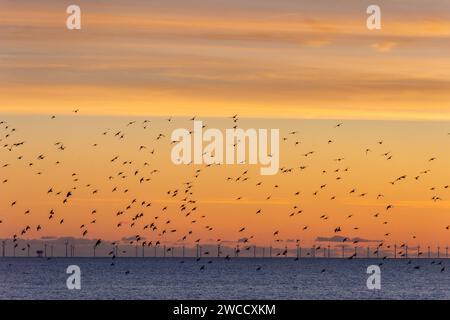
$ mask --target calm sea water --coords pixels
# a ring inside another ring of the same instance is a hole
[[[0,258],[0,299],[450,299],[450,261],[443,259],[401,259],[383,261],[381,268],[381,290],[368,290],[366,284],[367,277],[366,270],[369,265],[378,264],[382,260],[370,259],[305,259],[298,261],[291,259],[251,259],[241,258],[228,261],[221,259],[200,260],[190,259],[172,258],[118,258],[115,265],[111,267],[111,258],[54,258],[49,260],[36,258]],[[68,290],[66,286],[66,268],[70,265],[78,265],[81,269],[81,290]],[[201,266],[205,266],[204,270],[200,270]]]

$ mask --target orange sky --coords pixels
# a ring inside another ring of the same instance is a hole
[[[184,242],[189,245],[199,238],[204,242],[213,242],[218,239],[236,241],[243,237],[254,236],[253,243],[267,246],[277,240],[301,239],[304,244],[313,244],[317,236],[333,236],[335,227],[341,226],[343,236],[377,240],[442,245],[448,241],[449,209],[450,173],[447,167],[450,156],[447,131],[450,125],[444,122],[367,121],[355,120],[345,122],[343,128],[334,128],[336,120],[287,120],[243,119],[238,122],[241,128],[281,128],[280,168],[293,168],[291,173],[279,173],[273,176],[260,176],[259,165],[221,165],[207,168],[203,165],[175,166],[170,159],[170,132],[178,127],[192,129],[192,122],[185,118],[173,118],[170,123],[164,118],[151,117],[146,130],[141,123],[146,118],[124,117],[88,117],[81,115],[49,117],[43,116],[6,115],[2,118],[17,131],[1,143],[25,141],[25,145],[11,149],[2,148],[1,177],[9,181],[0,185],[3,196],[0,202],[0,236],[8,237],[27,226],[43,225],[43,231],[30,230],[26,237],[35,238],[43,235],[80,237],[85,228],[79,228],[83,223],[89,231],[88,237],[114,240],[138,234],[154,241],[176,242],[190,230],[194,233]],[[203,118],[205,125],[223,130],[234,123],[230,119]],[[194,205],[183,201],[185,182],[193,182],[192,193],[188,198],[197,201]],[[155,221],[160,229],[152,233],[142,227]],[[141,211],[146,216],[131,226],[132,218]],[[62,202],[67,192],[72,190],[73,195],[66,205]],[[403,175],[408,178],[393,185],[389,183]],[[161,235],[162,230],[176,229],[177,233]],[[66,150],[58,150],[55,142],[62,142]],[[53,220],[48,220],[50,209],[56,211]],[[175,198],[166,192],[176,190],[180,192]],[[120,140],[114,135],[119,131],[126,136]],[[134,199],[138,201],[128,210],[124,210]],[[239,176],[248,177],[247,181],[235,181]],[[430,199],[437,195],[443,200],[435,202]],[[395,206],[390,212],[385,209],[388,204]],[[140,177],[149,178],[147,182],[139,183]],[[143,201],[151,204],[150,208],[139,204]],[[198,208],[188,216],[184,215],[194,207]],[[183,203],[188,205],[185,211],[179,209]],[[309,151],[315,151],[315,155],[303,156]],[[291,212],[304,210],[291,218]],[[122,216],[116,216],[117,211],[126,211]],[[393,155],[391,161],[381,154]],[[276,230],[280,231],[279,237],[272,237]],[[165,137],[157,140],[158,133],[163,133]],[[237,232],[245,225],[247,232]],[[322,214],[329,217],[326,221],[321,219]],[[202,170],[195,178],[196,169]],[[137,121],[128,127],[128,121]],[[378,194],[384,194],[383,198],[377,199]],[[51,187],[54,193],[46,194]],[[38,161],[41,154],[46,158]],[[261,208],[262,214],[255,214]]]
[[[168,219],[178,232],[164,235],[146,234],[149,239],[174,242],[191,229],[194,234],[188,241],[236,240],[254,235],[253,242],[268,245],[274,241],[273,232],[280,229],[280,239],[299,239],[311,245],[317,236],[332,236],[334,228],[341,226],[345,236],[390,241],[405,241],[444,245],[449,239],[449,189],[443,188],[450,183],[449,163],[450,101],[450,4],[445,1],[377,1],[382,9],[382,30],[368,31],[365,24],[368,1],[280,1],[276,0],[224,1],[134,1],[94,4],[90,1],[78,1],[82,11],[82,30],[69,31],[65,27],[67,1],[14,1],[4,0],[0,12],[0,121],[7,120],[0,128],[0,179],[9,181],[0,185],[0,237],[10,237],[27,225],[35,226],[43,221],[44,231],[31,230],[26,236],[32,239],[44,235],[81,237],[80,224],[89,224],[88,237],[113,239],[143,233],[142,227],[159,215],[159,231]],[[179,211],[180,197],[172,198],[166,191],[183,188],[183,182],[192,181],[197,167],[176,167],[170,161],[170,131],[182,127],[190,128],[192,122],[178,116],[202,116],[209,127],[228,128],[234,125],[229,117],[235,113],[242,118],[237,125],[254,128],[280,128],[282,135],[280,166],[296,168],[292,173],[260,178],[259,167],[249,167],[249,181],[228,183],[226,177],[239,177],[247,166],[205,167],[193,188],[198,211],[186,218]],[[139,226],[130,227],[132,215],[143,211],[135,207],[119,218],[115,214],[135,198],[152,202]],[[69,206],[61,204],[62,198],[45,194],[49,187],[65,192],[77,187]],[[152,181],[142,184],[131,177],[137,169]],[[108,161],[117,155],[122,161],[133,160],[133,165],[114,165]],[[126,138],[118,142],[111,133],[120,130],[126,131]],[[9,144],[22,140],[28,141],[24,146],[8,151]],[[392,186],[388,183],[401,175],[408,175],[407,179]],[[288,217],[295,205],[304,210],[303,214]],[[57,150],[53,143],[62,141],[68,147],[63,151]],[[368,196],[363,198],[348,194],[354,188]],[[415,182],[414,177],[428,168],[431,172]],[[57,213],[53,221],[48,221],[48,212],[53,208]],[[316,197],[312,195],[322,184],[328,184]],[[151,125],[143,130],[142,120],[151,119]],[[387,214],[384,207],[392,203],[395,209]],[[385,152],[392,152],[392,161],[380,155]],[[117,178],[117,172],[126,172],[127,179]],[[317,153],[311,157],[302,156],[311,149]],[[346,123],[342,128],[333,128],[342,119]],[[160,131],[166,135],[164,139],[154,140]],[[99,211],[94,219],[90,213],[94,207]],[[176,116],[171,124],[164,120],[169,116]],[[138,123],[126,128],[126,122],[134,120]],[[433,195],[441,197],[443,201],[432,202]],[[80,176],[80,181],[73,181],[72,172]],[[244,234],[237,231],[244,225],[248,226]],[[346,159],[340,163],[333,161],[340,156]],[[264,182],[260,189],[254,185],[260,180]],[[148,146],[145,151],[138,151],[140,145]],[[382,199],[375,199],[380,192],[386,196]],[[116,185],[121,192],[110,193]],[[77,108],[81,111],[76,116],[71,111]],[[41,154],[46,155],[44,160],[35,159]],[[319,218],[324,214],[330,218],[325,221]],[[336,175],[342,175],[342,181],[336,181]],[[264,214],[254,215],[259,208]],[[304,164],[308,170],[297,169]]]
[[[382,11],[382,30],[370,31],[365,26],[367,1],[317,1],[251,1],[243,4],[239,1],[182,1],[172,4],[165,1],[135,1],[124,3],[113,1],[101,5],[86,1],[79,2],[82,12],[82,30],[69,31],[65,27],[66,3],[58,1],[4,1],[6,8],[0,14],[1,41],[0,62],[0,95],[3,110],[13,112],[64,112],[76,104],[92,114],[166,115],[168,109],[172,115],[189,115],[193,113],[225,116],[238,110],[242,116],[341,118],[450,119],[450,84],[449,39],[450,33],[449,4],[445,1],[409,1],[407,5],[399,1],[379,1]]]

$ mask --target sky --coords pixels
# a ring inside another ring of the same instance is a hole
[[[450,237],[449,196],[450,173],[446,166],[450,159],[450,3],[446,1],[377,1],[382,15],[382,30],[366,29],[366,8],[374,1],[296,1],[280,0],[216,1],[76,1],[81,9],[81,30],[68,30],[65,26],[69,1],[0,1],[0,123],[0,190],[0,238],[10,238],[30,226],[23,239],[37,239],[43,236],[80,238],[86,229],[88,239],[122,240],[139,234],[149,241],[169,244],[236,243],[243,239],[260,246],[294,244],[299,240],[310,247],[321,237],[342,236],[395,243],[445,245]],[[261,177],[258,166],[241,165],[209,167],[200,165],[176,166],[170,161],[171,131],[178,128],[192,129],[191,116],[201,118],[208,127],[224,130],[232,127],[281,129],[280,166],[293,172]],[[171,192],[185,190],[187,182],[193,184],[190,204]],[[159,226],[155,232],[142,228],[153,222]],[[62,201],[69,189],[74,194],[65,205]],[[132,220],[137,213],[145,213],[144,219]],[[56,212],[51,220],[47,219],[52,209]],[[407,178],[390,184],[404,174]],[[140,184],[138,177],[150,179]],[[123,140],[114,135],[120,130]],[[231,121],[236,113],[240,121]],[[342,233],[333,231],[340,225]]]
[[[2,109],[9,112],[34,113],[65,113],[77,104],[92,114],[166,115],[168,109],[172,115],[189,115],[193,113],[216,116],[226,116],[238,109],[241,116],[321,118],[449,119],[450,33],[450,4],[445,1],[378,1],[382,15],[382,30],[367,30],[366,25],[368,1],[254,1],[78,1],[82,16],[82,30],[68,30],[65,26],[69,1],[1,1],[3,9],[0,15],[1,41],[0,64],[1,70],[0,81]]]
[[[143,118],[74,114],[53,118],[47,115],[5,115],[1,118],[8,124],[11,137],[2,136],[1,162],[0,237],[10,238],[28,226],[32,227],[20,238],[35,239],[43,236],[83,238],[84,230],[89,231],[84,238],[118,241],[138,235],[154,243],[193,246],[198,239],[203,244],[236,243],[241,239],[252,237],[249,243],[261,246],[294,246],[299,239],[305,247],[314,245],[318,237],[340,236],[414,245],[444,246],[448,242],[450,175],[447,165],[450,157],[448,145],[449,122],[413,121],[347,120],[337,129],[335,120],[288,119],[239,119],[240,128],[280,128],[280,173],[264,176],[260,174],[260,165],[175,165],[171,160],[171,132],[178,128],[192,129],[194,123],[188,118],[172,118],[169,123],[165,117]],[[208,127],[223,130],[234,125],[232,119],[203,117],[203,123]],[[158,229],[153,231],[143,228],[154,222]],[[143,219],[134,220],[135,215],[144,213]],[[63,203],[69,190],[73,195]],[[12,147],[16,142],[24,142],[22,146]],[[408,178],[397,181],[404,174]],[[334,232],[338,226],[342,232]]]

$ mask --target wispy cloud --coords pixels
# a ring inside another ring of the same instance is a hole
[[[186,114],[186,109],[201,114],[216,115],[221,110],[240,109],[247,116],[277,116],[282,111],[296,117],[400,118],[450,118],[447,58],[450,51],[450,26],[447,1],[435,0],[431,4],[415,1],[406,8],[396,1],[381,1],[380,6],[390,15],[385,15],[381,32],[371,33],[365,26],[365,4],[354,1],[339,3],[329,0],[318,3],[307,1],[218,1],[189,1],[173,3],[162,1],[145,2],[134,0],[126,4],[111,0],[107,6],[89,2],[82,3],[83,28],[77,34],[64,29],[64,8],[53,1],[33,2],[29,1],[19,2],[7,1],[7,8],[0,13],[0,39],[2,43],[0,83],[0,97],[8,111],[25,111],[59,112],[62,105],[88,105],[90,113],[105,114],[159,114],[169,108],[173,114]],[[148,108],[149,101],[158,108]],[[216,12],[222,12],[224,16],[218,17]]]

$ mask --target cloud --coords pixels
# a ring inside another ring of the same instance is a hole
[[[390,52],[392,49],[398,45],[398,43],[391,41],[385,41],[383,42],[372,44],[372,48],[379,52]]]
[[[343,236],[336,236],[338,235],[331,237],[327,237],[321,236],[317,237],[316,240],[318,242],[343,242],[344,239],[348,239],[345,241],[350,242],[356,241],[361,242],[379,242],[382,240],[376,240],[366,239],[358,237],[351,238]]]
[[[315,40],[308,40],[304,41],[304,44],[311,47],[316,47],[316,48],[325,46],[331,43],[331,42],[327,40],[322,40],[319,39]]]
[[[137,240],[137,236],[130,236],[128,237],[123,237],[122,240],[125,241],[135,241]],[[139,237],[140,239],[145,241],[147,239],[144,237]]]
[[[353,238],[351,239],[352,241],[365,242],[380,242],[383,240],[376,240],[366,239],[358,237]]]

